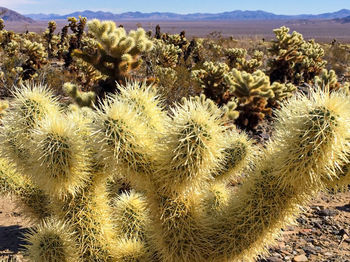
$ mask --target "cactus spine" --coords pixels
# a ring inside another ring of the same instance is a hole
[[[52,203],[53,222],[40,226],[28,237],[30,241],[29,254],[33,261],[41,261],[36,254],[43,254],[50,261],[65,261],[67,254],[77,254],[77,261],[219,261],[253,261],[258,255],[266,253],[267,246],[273,243],[281,228],[291,222],[299,211],[299,206],[305,204],[315,192],[330,187],[337,187],[349,181],[349,176],[345,168],[341,171],[337,168],[348,164],[348,138],[350,134],[350,103],[345,94],[335,92],[330,94],[319,91],[307,97],[301,95],[290,99],[278,113],[274,136],[259,155],[244,135],[227,128],[222,117],[222,109],[205,99],[186,99],[172,108],[169,114],[164,113],[161,101],[152,88],[140,83],[128,83],[126,87],[118,86],[121,93],[110,97],[95,111],[85,107],[73,112],[47,109],[50,93],[41,89],[30,89],[17,95],[14,108],[8,112],[2,122],[1,137],[8,145],[12,135],[26,139],[28,145],[19,143],[27,152],[27,166],[19,165],[22,169],[47,195]],[[130,183],[135,191],[116,197],[111,208],[106,187],[107,179],[115,176]],[[244,171],[246,175],[242,186],[233,192],[224,185],[226,180],[239,176],[241,171],[248,166]],[[1,146],[5,157],[18,164],[22,158],[17,156],[16,147]],[[16,121],[27,124],[25,129],[15,129],[10,125]],[[42,246],[36,243],[48,235],[52,236]],[[61,233],[63,229],[67,228],[68,235]],[[40,168],[40,174],[31,172]]]

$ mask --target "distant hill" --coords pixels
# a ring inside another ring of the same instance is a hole
[[[350,15],[350,10],[346,9],[343,9],[336,12],[316,15],[305,14],[297,15],[279,15],[259,10],[255,11],[243,11],[239,10],[214,14],[208,13],[176,14],[178,13],[164,12],[154,12],[150,13],[134,12],[127,12],[119,14],[108,12],[99,11],[95,12],[90,10],[80,11],[64,15],[52,14],[28,14],[27,16],[35,20],[51,20],[66,19],[73,16],[75,17],[82,16],[86,17],[89,19],[97,18],[103,20],[182,20],[187,21],[192,20],[262,20],[307,19],[341,19]]]
[[[0,7],[0,18],[1,18],[5,21],[11,21],[26,22],[31,23],[35,21],[33,19],[22,15],[12,10],[8,9],[4,7]]]
[[[344,24],[350,23],[350,16],[345,16],[347,17],[334,19],[335,22],[338,22]]]

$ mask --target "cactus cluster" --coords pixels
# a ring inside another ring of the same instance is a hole
[[[301,34],[294,31],[292,34],[289,34],[289,28],[283,26],[283,27],[274,30],[276,38],[273,42],[272,47],[268,50],[273,57],[268,61],[269,65],[269,74],[272,82],[276,81],[283,82],[292,82],[296,84],[303,82],[310,82],[315,76],[319,74],[326,64],[326,60],[323,60],[324,55],[324,51],[320,45],[312,40],[306,42]]]
[[[35,75],[38,69],[40,69],[43,65],[47,63],[47,53],[43,44],[24,39],[22,45],[22,50],[26,55],[28,57],[26,62],[22,65],[23,71],[23,80],[31,79],[31,78],[35,77]]]
[[[154,43],[153,55],[155,56],[155,60],[158,66],[159,65],[160,65],[164,67],[174,67],[178,64],[179,60],[179,57],[182,52],[181,49],[173,44],[167,44],[160,40],[155,40]]]
[[[226,76],[229,72],[229,68],[227,64],[218,62],[205,62],[202,69],[192,71],[192,79],[198,82],[203,90],[204,95],[211,99],[219,105],[222,105],[229,101],[231,97],[228,92],[230,87],[225,80]]]
[[[230,68],[234,68],[251,73],[255,71],[260,67],[262,66],[263,62],[262,62],[264,55],[264,53],[260,51],[256,50],[253,53],[250,59],[247,58],[247,50],[243,48],[229,48],[224,50],[224,54],[228,61],[228,66],[229,64]]]
[[[97,94],[98,97],[102,97],[107,93],[111,93],[115,92],[115,82],[122,84],[129,80],[130,80],[130,71],[137,69],[141,64],[142,61],[140,56],[143,52],[151,50],[153,46],[153,43],[147,39],[145,32],[141,27],[135,31],[131,31],[127,34],[124,28],[119,27],[117,28],[115,23],[111,21],[100,22],[100,21],[96,19],[88,22],[89,33],[94,36],[98,43],[96,48],[93,53],[77,49],[74,52],[74,56],[79,58],[90,64],[108,78],[104,82],[99,84],[101,88]]]
[[[233,68],[231,71],[226,63],[205,62],[202,69],[192,71],[192,76],[195,81],[199,82],[206,97],[210,98],[220,106],[226,105],[234,110],[231,119],[237,119],[236,122],[239,126],[253,129],[264,119],[266,115],[271,115],[273,107],[278,107],[278,103],[287,98],[291,97],[296,89],[294,85],[290,83],[284,84],[277,82],[270,84],[270,78],[260,70],[250,73]],[[237,116],[237,112],[240,112],[240,117]]]
[[[266,254],[266,248],[274,242],[281,229],[295,219],[301,205],[305,205],[312,195],[325,188],[336,188],[346,185],[350,179],[346,169],[338,169],[348,165],[348,139],[350,135],[350,102],[344,93],[325,93],[321,91],[311,93],[309,97],[301,95],[290,99],[277,114],[274,136],[259,154],[245,135],[226,127],[222,117],[223,111],[203,96],[191,99],[183,99],[181,103],[173,106],[168,114],[164,110],[160,98],[152,87],[135,82],[119,87],[121,93],[108,97],[95,111],[85,107],[76,110],[64,109],[44,87],[23,87],[17,91],[8,113],[2,120],[1,131],[0,192],[16,194],[25,206],[36,210],[32,216],[41,221],[27,236],[27,257],[34,262],[79,261],[150,261],[182,262],[199,261],[253,261],[257,256]],[[131,184],[132,190],[124,193],[115,192],[115,197],[111,200],[107,190],[107,180],[115,176]],[[233,191],[226,186],[227,180],[238,177],[243,170],[245,174],[242,186]]]

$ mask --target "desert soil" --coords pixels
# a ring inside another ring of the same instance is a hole
[[[321,262],[350,262],[350,192],[345,193],[331,194],[322,193],[312,200],[309,206],[305,208],[299,217],[295,226],[290,226],[282,231],[282,236],[275,247],[270,248],[270,257],[258,261],[261,262],[281,262],[285,261],[298,262],[308,261]],[[8,197],[0,197],[0,261],[24,261],[21,246],[26,243],[20,238],[32,225],[25,218],[22,212],[16,208],[15,200]]]

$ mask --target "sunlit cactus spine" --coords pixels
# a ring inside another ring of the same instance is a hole
[[[25,216],[32,221],[37,223],[51,215],[50,207],[49,198],[43,191],[32,182],[30,178],[19,173],[14,166],[5,159],[0,157],[0,195],[9,195],[15,197],[17,206],[19,206],[24,213]]]
[[[49,199],[52,218],[44,220],[28,237],[28,256],[33,261],[70,261],[157,261],[171,262],[214,261],[253,261],[260,255],[265,255],[268,246],[274,243],[281,229],[293,221],[303,205],[316,193],[323,189],[337,188],[349,182],[349,175],[345,168],[348,164],[350,125],[350,101],[344,93],[311,92],[309,97],[301,95],[293,97],[277,111],[275,134],[261,152],[257,152],[245,135],[225,125],[222,108],[204,97],[185,99],[166,112],[160,98],[152,87],[145,84],[135,82],[119,87],[120,93],[109,97],[95,110],[86,107],[63,110],[52,98],[51,94],[43,88],[27,88],[24,92],[18,91],[12,107],[1,122],[1,149],[3,157],[12,162],[45,192]],[[134,190],[122,194],[111,201],[106,187],[108,178],[116,177],[129,183]],[[238,178],[242,172],[246,175],[240,178],[242,185],[233,190],[226,186],[227,181]],[[26,165],[21,164],[22,156],[16,151],[19,145],[26,150]],[[15,140],[18,144],[10,145],[14,138],[24,138],[28,144]],[[49,108],[47,101],[52,101],[53,108]],[[26,128],[20,129],[20,123]]]
[[[1,101],[0,99],[0,120],[2,116],[5,115],[6,111],[6,110],[9,106],[9,105],[8,101],[4,100]]]
[[[51,261],[54,262],[61,262],[80,261],[76,247],[75,238],[74,234],[69,227],[70,226],[64,224],[63,222],[53,218],[45,219],[42,223],[25,235],[28,243],[25,245],[27,254],[30,261],[45,262]]]

